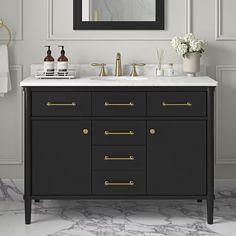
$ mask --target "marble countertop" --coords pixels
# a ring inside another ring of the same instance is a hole
[[[38,79],[34,77],[29,77],[20,82],[20,86],[23,87],[70,87],[74,86],[83,87],[103,86],[107,87],[114,86],[137,86],[139,87],[144,86],[153,87],[151,86],[163,87],[167,86],[168,87],[190,87],[194,86],[199,87],[216,87],[218,84],[218,82],[206,76],[192,77],[183,76],[165,77],[143,77],[145,76],[131,78],[129,77],[118,78],[112,77],[102,77],[102,78],[94,76],[84,77],[73,79]]]

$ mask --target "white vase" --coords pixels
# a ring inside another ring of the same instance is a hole
[[[184,72],[188,75],[186,76],[195,77],[196,75],[196,73],[200,71],[200,60],[201,54],[198,52],[194,52],[190,53],[187,53],[183,59],[183,72]]]

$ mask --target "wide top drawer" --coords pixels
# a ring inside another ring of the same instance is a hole
[[[153,116],[206,116],[206,93],[204,92],[149,92],[147,96],[147,111],[148,115]]]
[[[87,116],[91,115],[91,96],[89,92],[33,92],[32,95],[32,116]]]
[[[145,116],[146,114],[146,96],[145,92],[94,92],[92,96],[92,105],[93,115],[98,116]]]

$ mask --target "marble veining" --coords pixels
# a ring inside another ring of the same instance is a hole
[[[167,200],[130,200],[126,201],[110,200],[86,200],[60,201],[56,200],[52,201],[46,200],[32,204],[32,225],[24,225],[24,203],[22,198],[23,186],[23,181],[4,180],[0,179],[0,235],[3,236],[165,236],[163,235],[172,236],[236,236],[236,181],[224,182],[217,182],[216,186],[215,217],[213,226],[206,223],[206,202],[198,203],[194,200],[183,200],[179,201]]]

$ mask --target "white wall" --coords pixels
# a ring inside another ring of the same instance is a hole
[[[217,145],[216,178],[236,178],[236,128],[235,124],[236,116],[236,23],[236,0],[166,0],[166,31],[72,31],[72,24],[73,19],[72,10],[72,0],[0,0],[0,18],[3,18],[12,30],[15,40],[10,45],[10,60],[13,84],[13,91],[0,100],[0,177],[22,178],[23,174],[21,132],[21,95],[19,85],[20,80],[29,75],[30,63],[41,63],[45,55],[46,49],[42,47],[48,44],[52,45],[53,54],[56,59],[59,55],[58,45],[64,44],[71,63],[84,63],[99,62],[110,63],[114,62],[116,52],[121,51],[123,63],[141,62],[148,63],[155,63],[155,48],[160,47],[165,48],[166,52],[165,63],[181,63],[181,59],[170,46],[170,39],[176,35],[181,35],[191,31],[199,37],[209,41],[209,46],[201,61],[207,64],[208,75],[219,80],[220,84],[217,100],[218,105],[217,124]],[[5,32],[0,28],[0,39],[6,37]],[[15,65],[22,65],[23,73],[21,77],[21,67]],[[222,65],[216,69],[216,65]]]

